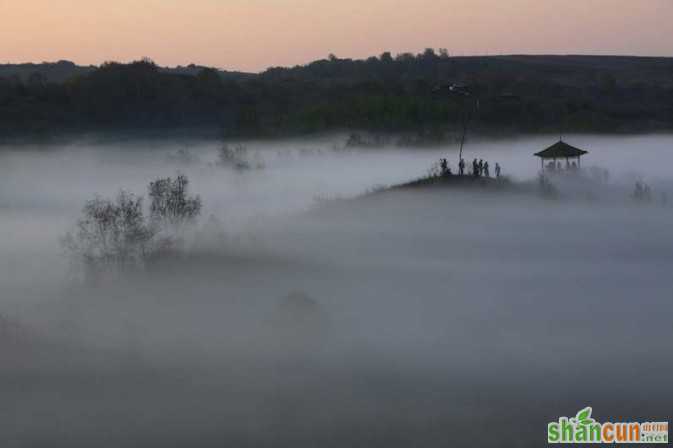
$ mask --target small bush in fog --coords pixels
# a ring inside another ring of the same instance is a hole
[[[113,266],[123,269],[128,266],[142,262],[152,249],[152,242],[154,235],[152,227],[147,224],[143,211],[142,199],[122,190],[114,201],[97,197],[87,202],[82,211],[83,215],[77,222],[75,231],[67,234],[63,241],[65,247],[89,268],[97,269],[106,266]]]
[[[218,155],[217,166],[230,167],[241,170],[251,169],[251,165],[248,160],[247,155],[247,148],[241,144],[233,147],[226,144],[219,149]]]
[[[93,276],[93,280],[97,280],[100,274],[110,268],[122,272],[131,267],[138,267],[175,247],[180,232],[200,214],[202,206],[199,196],[189,197],[187,190],[189,182],[185,176],[179,175],[174,179],[170,177],[158,179],[149,185],[149,195],[151,199],[149,218],[145,216],[142,198],[122,190],[114,200],[97,197],[87,202],[82,210],[82,216],[77,222],[75,230],[67,234],[63,239],[62,244],[75,261],[83,265],[86,277]]]
[[[174,179],[170,177],[157,179],[149,184],[149,196],[151,200],[150,211],[150,215],[152,223],[155,227],[162,228],[169,226],[174,229],[181,228],[186,224],[190,223],[200,214],[202,206],[200,196],[188,197],[188,187],[189,181],[185,175],[179,175]]]
[[[193,164],[199,162],[199,158],[191,152],[186,148],[182,148],[168,155],[168,160],[171,162],[184,165],[188,165]]]
[[[358,133],[352,133],[347,140],[345,146],[348,148],[354,148],[363,147],[365,148],[382,147],[389,143],[389,137],[381,134],[371,134],[365,135]]]

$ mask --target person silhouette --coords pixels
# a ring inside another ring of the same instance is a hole
[[[478,167],[479,175],[480,177],[483,173],[484,165],[484,163],[483,159],[480,159],[478,163]]]
[[[499,178],[501,174],[501,168],[499,164],[499,163],[496,162],[495,167],[495,172],[496,178]]]
[[[440,160],[441,174],[445,176],[448,170],[448,163],[446,158],[443,158],[441,159]]]
[[[464,175],[465,164],[465,160],[462,158],[461,157],[459,164],[459,175]]]
[[[483,167],[484,176],[486,177],[490,177],[489,164],[487,161],[485,161]]]
[[[473,175],[476,177],[480,176],[479,175],[479,167],[478,160],[475,158],[473,161],[472,166],[473,164]]]

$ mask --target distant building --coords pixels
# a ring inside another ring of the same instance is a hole
[[[579,168],[581,165],[581,157],[589,152],[570,145],[561,140],[558,141],[558,142],[547,148],[533,155],[540,157],[541,161],[542,170],[545,171],[545,161],[550,161],[548,169],[557,169],[557,160],[565,160],[567,168],[569,167],[572,159],[573,166]],[[575,161],[577,162],[575,166]]]

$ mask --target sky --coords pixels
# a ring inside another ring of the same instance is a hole
[[[673,0],[0,0],[0,63],[39,62],[66,59],[81,64],[96,64],[111,60],[124,62],[148,56],[161,65],[173,66],[194,63],[231,70],[260,71],[268,67],[302,64],[334,54],[339,57],[362,58],[384,52],[420,52],[426,47],[447,48],[452,55],[487,54],[607,54],[673,56]]]

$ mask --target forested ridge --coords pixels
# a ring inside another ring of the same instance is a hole
[[[339,130],[406,133],[430,140],[443,138],[458,127],[466,111],[472,111],[473,125],[487,132],[531,133],[564,130],[570,132],[638,132],[673,129],[673,58],[654,58],[607,56],[498,56],[458,57],[429,49],[416,55],[407,53],[395,55],[388,53],[362,60],[341,59],[335,56],[290,68],[275,67],[258,74],[227,72],[195,65],[170,69],[160,67],[148,59],[127,64],[106,63],[98,67],[80,67],[66,61],[54,64],[0,65],[0,133],[5,136],[54,134],[74,131],[183,128],[205,127],[213,129],[225,136],[271,136],[298,135]],[[437,87],[452,83],[464,86],[471,96],[458,98]]]

